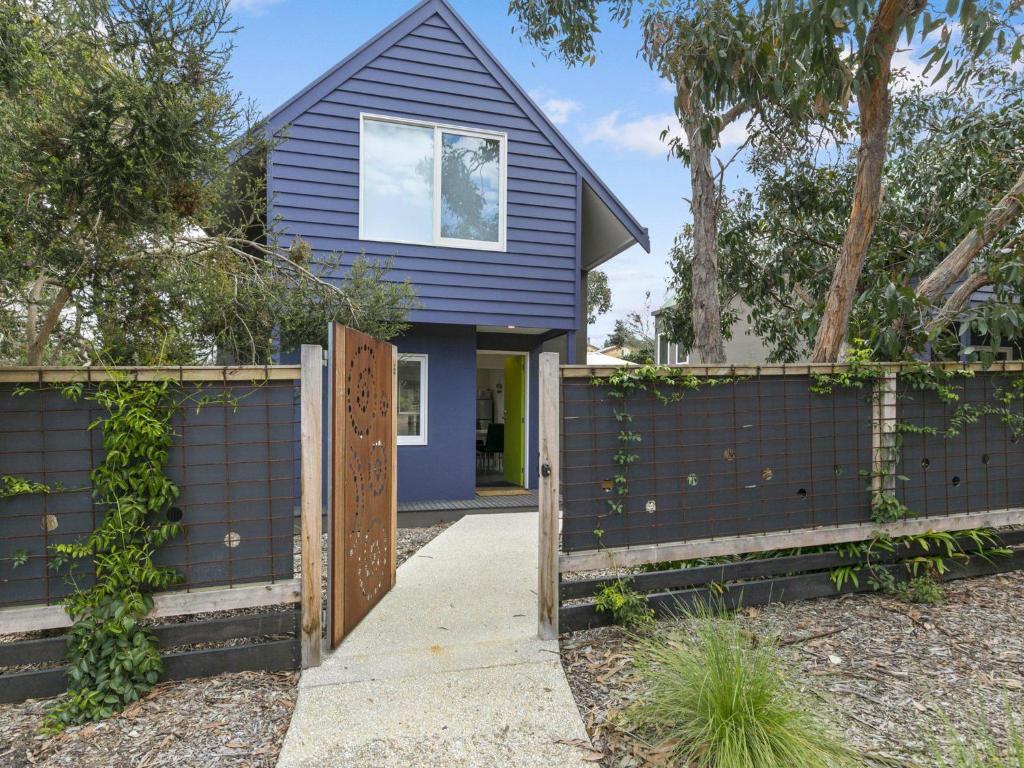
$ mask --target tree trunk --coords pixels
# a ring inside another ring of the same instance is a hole
[[[936,302],[960,278],[980,252],[997,234],[1019,216],[1024,208],[1024,172],[1023,170],[1014,185],[1007,193],[986,215],[980,227],[973,228],[918,286],[916,291],[917,295],[930,302]]]
[[[889,85],[892,58],[900,32],[910,16],[920,13],[919,0],[882,0],[865,44],[866,50],[862,73],[865,78],[858,91],[861,142],[858,152],[857,174],[850,217],[815,341],[811,362],[834,362],[839,360],[847,332],[857,287],[863,268],[881,203],[882,183],[891,108]]]
[[[40,328],[28,345],[27,350],[27,360],[29,366],[39,366],[42,362],[42,357],[50,337],[59,322],[60,316],[70,297],[69,288],[61,287],[50,306]]]
[[[945,303],[934,318],[927,325],[925,330],[929,333],[937,331],[950,324],[965,307],[973,294],[983,286],[988,285],[991,281],[988,275],[983,272],[977,272],[964,281],[953,293]]]
[[[725,362],[724,344],[721,326],[721,305],[718,287],[718,218],[719,208],[718,191],[711,169],[711,150],[701,137],[699,122],[689,120],[685,125],[689,145],[691,181],[691,204],[693,220],[693,236],[694,254],[691,266],[692,322],[694,336],[693,351],[697,363],[716,364]]]

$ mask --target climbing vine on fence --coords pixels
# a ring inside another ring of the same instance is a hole
[[[181,582],[181,575],[173,568],[158,566],[153,560],[160,548],[180,533],[180,526],[164,517],[180,491],[164,470],[174,438],[173,419],[179,409],[188,405],[198,409],[211,402],[234,403],[236,399],[227,393],[211,397],[198,388],[186,390],[170,379],[138,381],[119,371],[107,371],[108,380],[87,388],[80,382],[58,387],[64,398],[94,402],[101,413],[87,428],[102,430],[103,458],[89,473],[94,501],[102,516],[96,528],[84,539],[50,546],[49,567],[62,572],[73,590],[63,604],[73,623],[68,635],[67,658],[68,693],[47,712],[42,729],[54,733],[68,726],[105,718],[144,695],[159,679],[163,666],[155,635],[140,623],[153,608],[153,593]],[[0,477],[0,500],[27,494],[78,491],[10,476]],[[34,390],[20,386],[14,393],[19,396]],[[27,561],[28,552],[15,554]]]
[[[976,529],[955,533],[930,532],[893,538],[880,533],[865,541],[786,552],[775,552],[743,557],[765,557],[814,551],[838,550],[862,561],[832,570],[832,578],[840,590],[846,582],[857,583],[859,572],[865,568],[870,586],[911,599],[932,599],[935,595],[934,577],[947,573],[950,562],[976,557],[988,559],[1009,554],[992,530]],[[1017,374],[995,389],[991,402],[977,403],[962,402],[962,381],[975,375],[970,368],[954,368],[922,362],[902,363],[893,383],[905,385],[895,396],[906,399],[908,390],[931,393],[954,409],[943,428],[897,419],[891,426],[891,440],[886,454],[870,469],[860,473],[869,481],[877,476],[894,480],[896,475],[905,434],[932,435],[949,439],[986,416],[996,416],[1017,438],[1024,434],[1024,414],[1019,406],[1024,399],[1024,373]],[[606,386],[613,401],[613,414],[619,427],[617,447],[611,458],[616,472],[606,490],[610,492],[605,515],[624,514],[629,490],[629,469],[639,458],[637,450],[644,437],[632,428],[633,417],[629,407],[630,397],[638,392],[648,392],[664,405],[681,400],[686,393],[703,387],[736,382],[738,378],[698,377],[684,368],[645,366],[620,368],[607,377],[595,377],[590,382],[596,386]],[[891,370],[873,361],[867,344],[854,339],[845,364],[827,373],[811,374],[810,392],[830,396],[841,389],[862,388],[873,398]],[[871,521],[881,524],[895,522],[916,516],[891,490],[887,482],[872,484]],[[921,553],[880,567],[873,562],[874,552],[898,553],[911,548]],[[906,568],[907,580],[896,580],[893,571],[901,567]],[[604,532],[599,523],[593,532],[599,543]],[[688,485],[697,485],[696,474],[687,476]],[[964,541],[972,544],[970,551],[964,548]]]
[[[96,529],[81,541],[53,545],[51,566],[64,571],[75,590],[64,603],[74,622],[68,636],[68,694],[47,713],[45,729],[55,731],[74,724],[105,718],[139,698],[156,683],[163,668],[155,636],[139,623],[153,608],[153,592],[173,585],[182,578],[174,569],[157,566],[152,559],[158,550],[180,532],[178,524],[161,519],[163,512],[178,495],[178,489],[164,471],[174,434],[171,421],[182,398],[178,384],[170,381],[129,381],[126,377],[117,375],[86,392],[80,383],[62,388],[65,396],[75,401],[83,397],[96,403],[104,413],[88,426],[103,429],[104,458],[90,473],[94,497],[104,514]],[[93,584],[82,585],[81,566],[91,564]]]
[[[693,391],[702,387],[734,382],[736,378],[700,378],[685,369],[652,365],[638,366],[623,366],[607,377],[594,377],[591,381],[593,386],[609,386],[609,395],[615,402],[613,413],[619,427],[618,438],[618,447],[611,459],[616,466],[616,473],[613,477],[611,490],[614,495],[606,501],[608,514],[625,514],[625,499],[629,492],[629,467],[637,461],[639,456],[635,451],[636,446],[642,442],[642,434],[631,429],[633,418],[629,408],[629,396],[639,391],[649,392],[663,405],[674,403],[682,399],[687,391]],[[605,532],[600,526],[593,531],[599,542]]]

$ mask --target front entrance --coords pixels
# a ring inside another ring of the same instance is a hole
[[[524,488],[526,481],[526,453],[528,425],[528,353],[493,351],[478,351],[477,356],[476,444],[476,484],[479,493],[501,493],[503,489],[512,492]]]
[[[329,549],[329,636],[331,649],[336,647],[394,585],[396,572],[397,485],[397,408],[397,354],[394,346],[338,324],[332,324],[330,338],[330,391],[331,491],[329,517],[330,544]]]

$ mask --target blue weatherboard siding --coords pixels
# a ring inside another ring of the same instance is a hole
[[[584,184],[637,242],[649,251],[648,235],[444,0],[424,0],[269,116],[265,125],[276,141],[267,162],[268,211],[283,244],[301,236],[321,260],[331,253],[344,253],[338,279],[358,255],[392,261],[389,279],[411,281],[420,306],[408,316],[413,328],[395,341],[400,353],[428,354],[428,444],[399,446],[398,490],[401,501],[473,498],[475,487],[476,350],[529,351],[529,407],[526,479],[535,488],[537,470],[538,354],[543,339],[566,333],[572,351],[574,334],[586,320],[581,298]],[[504,133],[507,137],[507,248],[503,251],[363,241],[359,239],[360,114],[373,114]],[[543,334],[476,333],[479,326],[507,327],[543,329]]]
[[[647,234],[444,0],[425,0],[267,117],[268,130],[280,141],[271,153],[267,178],[269,206],[285,244],[296,235],[308,241],[318,255],[342,251],[348,264],[356,254],[393,259],[392,279],[409,279],[416,287],[421,306],[409,319],[419,322],[513,325],[564,330],[578,328],[580,185],[584,180],[638,241],[649,248]],[[506,252],[372,242],[358,240],[359,113],[372,113],[503,132],[508,135],[508,240]]]
[[[400,353],[426,354],[428,358],[428,425],[426,445],[400,445],[398,449],[398,494],[401,501],[411,501],[472,498],[475,491],[476,335],[473,327],[453,325],[440,326],[417,326],[394,341]]]

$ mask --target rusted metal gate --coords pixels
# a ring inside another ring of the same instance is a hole
[[[335,323],[331,329],[330,375],[331,385],[330,623],[330,646],[335,648],[394,585],[396,569],[397,487],[397,353],[394,346]]]

